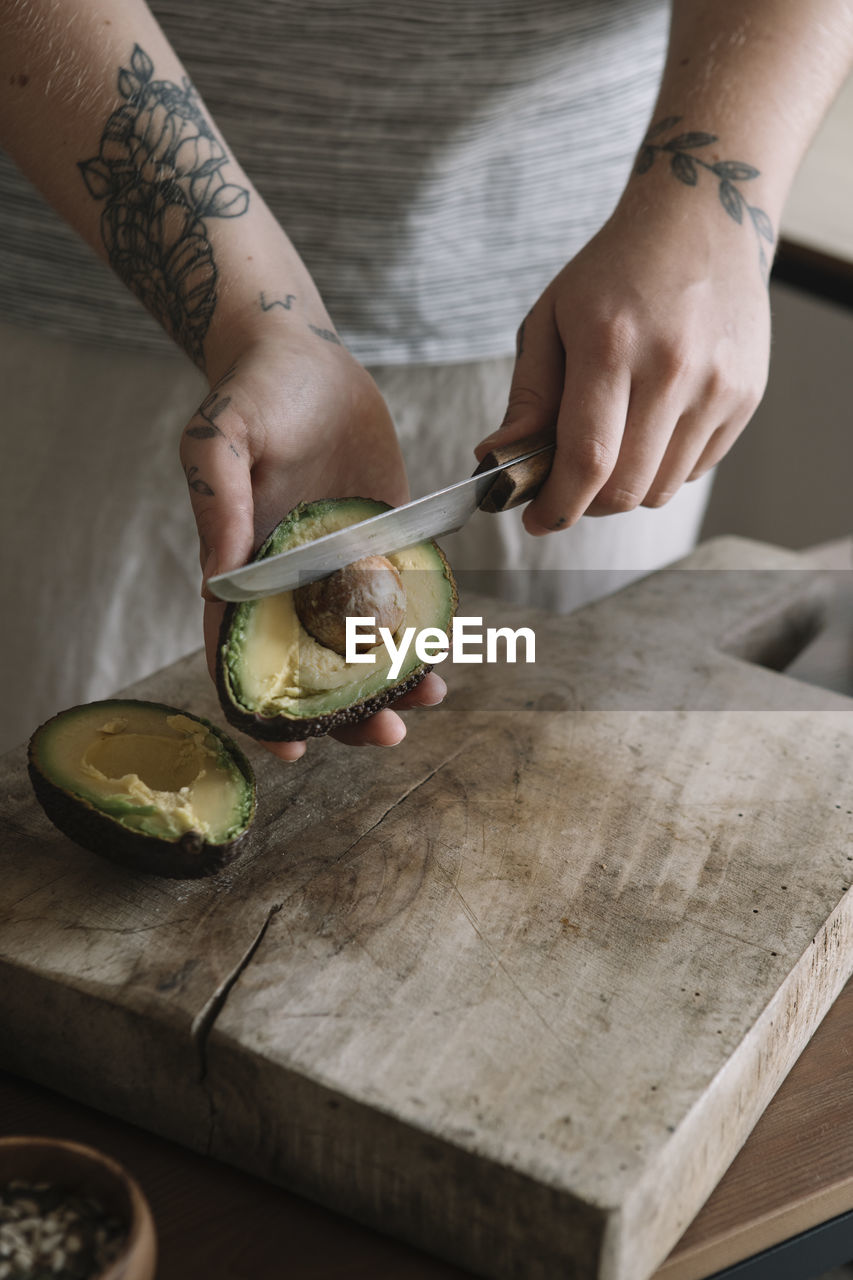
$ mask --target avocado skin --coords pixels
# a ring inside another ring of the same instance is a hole
[[[172,841],[125,828],[82,797],[74,796],[53,782],[42,769],[38,757],[39,736],[56,721],[93,704],[80,704],[57,714],[38,728],[31,737],[28,747],[28,774],[38,802],[53,825],[77,845],[128,869],[165,878],[194,879],[216,874],[239,856],[255,816],[256,806],[256,784],[251,764],[235,742],[204,717],[164,704],[123,699],[103,702],[104,707],[138,705],[158,710],[170,715],[185,715],[202,724],[222,742],[249,786],[252,806],[245,828],[231,840],[218,844],[206,843],[200,833],[191,831]]]
[[[357,723],[369,717],[417,686],[432,668],[432,664],[422,664],[405,679],[368,698],[316,717],[300,718],[282,715],[267,717],[243,708],[236,700],[230,682],[226,656],[231,628],[239,604],[228,603],[222,619],[217,644],[215,680],[221,707],[229,724],[259,741],[297,741],[328,735],[332,730]],[[373,501],[356,498],[339,500],[331,499],[316,503],[301,503],[284,517],[270,534],[252,558],[252,563],[265,557],[283,523],[297,521],[307,509],[324,505],[333,506],[339,501]],[[451,568],[441,548],[433,542],[433,547],[442,562],[452,595],[451,616],[455,611],[458,601],[458,592]]]
[[[217,659],[216,680],[223,712],[231,725],[259,741],[295,741],[324,736],[334,729],[356,723],[371,716],[419,684],[433,666],[421,665],[404,681],[391,685],[388,690],[321,716],[309,718],[299,718],[284,716],[265,717],[245,710],[232,700],[224,656],[224,638],[221,634]],[[227,614],[222,624],[224,630]]]

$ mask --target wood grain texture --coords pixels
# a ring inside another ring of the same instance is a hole
[[[853,982],[849,982],[827,1015],[713,1194],[655,1276],[655,1280],[699,1280],[853,1208]]]
[[[522,505],[534,498],[550,473],[554,455],[554,431],[544,431],[515,441],[511,445],[497,446],[485,455],[474,474],[502,464],[531,450],[542,450],[502,472],[493,483],[479,505],[484,512],[497,513]]]
[[[11,894],[2,914],[0,1012],[15,1036],[2,1049],[4,1065],[324,1201],[485,1275],[642,1280],[660,1263],[721,1176],[853,968],[849,762],[853,740],[850,699],[806,686],[744,660],[780,652],[780,637],[805,634],[816,612],[815,578],[794,555],[727,540],[566,620],[492,607],[492,622],[535,625],[539,652],[536,667],[457,669],[450,707],[419,717],[405,748],[383,757],[316,743],[299,767],[285,769],[256,751],[262,806],[248,856],[211,882],[177,886],[120,873],[68,845],[36,811],[16,755],[5,761],[4,877]],[[212,701],[200,659],[186,660],[133,690],[210,715]]]
[[[87,1143],[117,1159],[138,1181],[152,1209],[156,1225],[158,1250],[157,1280],[284,1280],[382,1280],[471,1280],[471,1273],[457,1268],[264,1181],[28,1082],[0,1071],[0,1134],[27,1132]]]
[[[158,1239],[158,1280],[184,1280],[197,1274],[215,1280],[248,1275],[254,1280],[281,1280],[282,1258],[286,1258],[288,1280],[461,1280],[470,1274],[360,1226],[288,1192],[15,1077],[0,1073],[0,1134],[20,1132],[58,1136],[96,1146],[124,1164],[140,1182],[155,1214]],[[703,1209],[655,1276],[655,1280],[698,1280],[827,1219],[837,1208],[853,1208],[853,982],[848,982]]]

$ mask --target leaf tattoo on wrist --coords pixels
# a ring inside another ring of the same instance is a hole
[[[198,365],[204,367],[203,343],[217,303],[217,271],[206,220],[239,217],[249,208],[249,190],[226,180],[221,171],[231,159],[212,129],[193,86],[186,77],[181,84],[155,79],[152,59],[136,43],[128,67],[119,68],[117,88],[124,101],[109,117],[103,129],[98,156],[77,163],[91,197],[105,202],[101,217],[101,235],[111,267]]]
[[[339,337],[333,330],[323,327],[308,323],[307,326],[310,331],[325,341],[338,346],[342,345]]]
[[[725,212],[736,222],[742,225],[745,211],[748,215],[757,238],[760,270],[766,284],[769,280],[770,259],[764,242],[772,247],[775,242],[775,235],[770,218],[762,208],[751,205],[735,184],[759,177],[761,172],[753,166],[740,161],[725,160],[709,162],[691,152],[717,142],[717,135],[702,131],[687,131],[678,133],[664,141],[656,141],[681,122],[681,116],[670,116],[654,124],[647,133],[638,153],[634,171],[639,176],[649,171],[659,155],[670,155],[670,172],[683,184],[694,187],[698,184],[700,168],[710,172],[718,179],[718,195]]]

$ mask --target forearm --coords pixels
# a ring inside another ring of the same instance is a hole
[[[8,0],[0,9],[0,140],[21,169],[62,215],[116,271],[195,362],[215,377],[260,324],[327,330],[331,326],[319,295],[298,255],[225,144],[156,21],[141,0]],[[260,296],[288,303],[265,313]]]
[[[853,3],[849,0],[752,0],[674,0],[669,51],[650,131],[625,195],[633,203],[681,196],[685,217],[696,211],[696,195],[685,189],[695,184],[706,198],[702,204],[718,218],[721,204],[733,220],[752,225],[769,257],[771,240],[796,170],[815,131],[853,63]],[[704,145],[667,146],[690,134],[712,136]],[[707,196],[716,190],[720,198],[708,207]]]

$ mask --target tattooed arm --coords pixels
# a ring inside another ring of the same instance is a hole
[[[674,0],[669,52],[653,119],[621,200],[607,225],[553,281],[524,320],[506,418],[500,430],[477,447],[481,457],[498,437],[503,443],[557,424],[557,449],[551,477],[523,515],[528,532],[542,534],[571,525],[584,513],[598,515],[664,505],[684,483],[706,473],[727,452],[757,406],[765,385],[769,348],[769,309],[766,281],[783,203],[801,157],[853,60],[853,3],[849,0],[714,0]]]
[[[297,254],[226,147],[173,51],[142,0],[115,6],[107,0],[7,0],[0,8],[0,141],[20,167],[65,218],[113,268],[194,361],[213,376],[229,363],[234,331],[251,332],[259,290],[285,279],[301,301],[301,319],[331,326],[321,300]]]
[[[287,237],[232,156],[143,0],[7,0],[0,8],[0,140],[30,179],[111,266],[211,381],[211,390],[182,435],[181,456],[198,528],[204,577],[241,565],[278,519],[299,501],[354,493],[399,504],[409,493],[392,421],[372,379],[339,342],[318,291]],[[335,735],[345,742],[393,745],[406,733],[401,718],[387,708],[365,723]],[[444,693],[443,682],[432,673],[396,707],[435,704]],[[205,609],[206,648],[211,666],[222,606],[208,599]],[[270,749],[286,760],[302,755],[304,743],[271,745]]]

